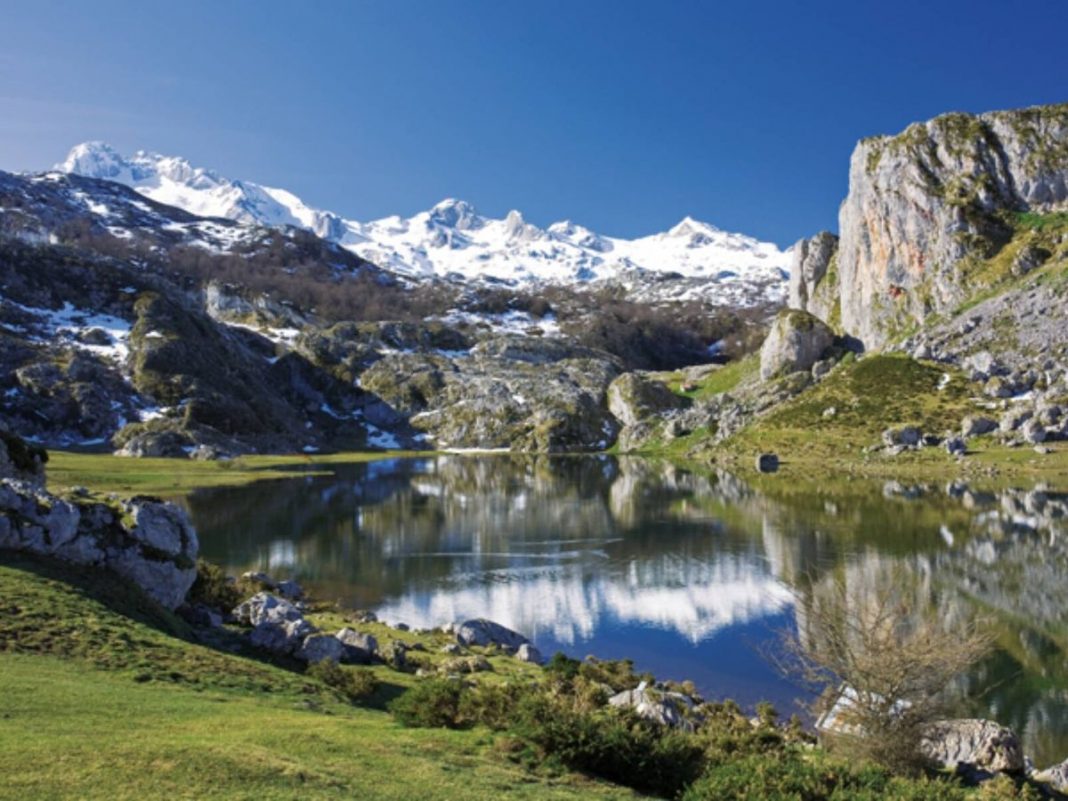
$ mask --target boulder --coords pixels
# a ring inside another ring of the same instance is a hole
[[[795,309],[785,309],[777,316],[762,346],[760,354],[760,378],[766,381],[788,373],[810,370],[834,341],[834,334],[828,326],[810,313]]]
[[[632,709],[641,717],[667,727],[688,730],[694,730],[696,723],[692,715],[695,705],[693,699],[683,694],[650,688],[643,681],[636,689],[623,691],[610,697],[608,702],[611,707]]]
[[[988,417],[977,415],[969,415],[962,420],[961,427],[961,435],[966,438],[988,434],[998,429],[998,422]]]
[[[881,439],[884,446],[888,448],[898,447],[911,448],[916,448],[920,446],[922,439],[922,432],[916,427],[907,426],[905,427],[887,429],[882,432]]]
[[[302,645],[295,655],[299,659],[310,664],[326,661],[336,663],[341,662],[346,655],[346,646],[334,636],[319,633],[307,636],[304,640]]]
[[[1001,418],[999,424],[999,429],[1002,434],[1009,434],[1015,432],[1034,416],[1032,410],[1024,408],[1017,408],[1007,411]]]
[[[280,654],[295,654],[301,649],[306,638],[315,632],[315,628],[302,617],[295,619],[277,619],[265,620],[254,627],[249,635],[249,641],[254,647]]]
[[[464,646],[481,646],[498,645],[509,651],[515,651],[524,644],[529,644],[529,640],[522,635],[495,622],[480,618],[463,622],[457,629],[456,636],[458,643]]]
[[[240,624],[248,626],[257,626],[265,622],[292,621],[302,619],[303,615],[291,602],[267,592],[260,592],[235,607],[232,611],[233,616]]]
[[[625,373],[614,380],[608,387],[607,398],[609,411],[625,426],[631,426],[647,418],[669,410],[683,408],[687,403],[686,399],[675,394],[664,383],[637,373]]]
[[[545,660],[539,650],[534,645],[527,643],[520,645],[515,654],[515,658],[520,661],[540,665],[544,664]]]
[[[492,664],[484,657],[480,655],[471,655],[473,656],[458,657],[444,661],[439,668],[439,672],[446,674],[465,674],[479,672],[485,672],[493,670]]]
[[[44,465],[48,458],[46,450],[26,442],[21,438],[0,428],[0,478],[10,478],[41,486],[44,482]]]
[[[775,472],[779,469],[780,463],[778,455],[773,453],[762,453],[757,456],[755,460],[755,466],[757,470],[762,473],[771,473]]]
[[[963,437],[959,436],[950,436],[945,440],[944,445],[947,452],[952,456],[964,456],[967,450],[967,446]]]
[[[993,721],[978,719],[956,719],[936,722],[927,727],[923,733],[920,744],[920,753],[934,765],[943,769],[973,768],[993,772],[1021,772],[1024,768],[1024,754],[1018,737],[1012,730]]]
[[[1068,794],[1068,759],[1049,768],[1033,773],[1031,777],[1034,780],[1048,785],[1054,790],[1063,794]]]
[[[394,641],[389,644],[379,651],[379,656],[385,663],[398,670],[402,670],[408,667],[408,658],[407,660],[408,647],[403,643],[398,641]]]
[[[1045,428],[1039,420],[1032,418],[1023,424],[1020,430],[1021,435],[1026,443],[1033,444],[1038,444],[1044,442],[1047,437],[1047,433]]]
[[[347,663],[360,664],[368,664],[372,662],[374,655],[378,649],[378,643],[374,636],[356,631],[350,628],[343,628],[334,635],[344,645],[344,654],[341,660]]]

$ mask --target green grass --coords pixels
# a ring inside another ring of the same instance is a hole
[[[731,391],[743,381],[756,375],[759,369],[759,355],[751,354],[743,358],[729,363],[713,371],[696,383],[696,388],[684,392],[682,387],[686,382],[684,373],[680,371],[666,374],[660,376],[674,393],[698,400]]]
[[[241,485],[260,480],[331,474],[328,466],[333,464],[366,462],[401,456],[426,455],[407,452],[376,452],[303,455],[261,455],[245,456],[229,461],[200,461],[184,459],[138,458],[119,457],[108,454],[94,454],[50,451],[47,468],[48,484],[51,490],[82,486],[96,492],[156,495],[171,498],[182,496],[198,488]]]
[[[489,731],[408,730],[400,727],[382,707],[413,679],[383,667],[351,669],[376,671],[382,683],[367,707],[352,706],[329,688],[291,669],[187,641],[182,623],[114,579],[83,570],[73,571],[18,557],[0,557],[0,674],[4,685],[0,703],[0,798],[142,799],[146,798],[213,799],[366,798],[370,799],[633,798],[633,793],[574,774],[538,775],[510,761]]]
[[[917,425],[923,432],[936,434],[958,429],[962,417],[973,410],[964,376],[943,366],[919,362],[901,355],[873,355],[837,368],[821,383],[782,405],[732,438],[731,449],[752,451],[777,451],[787,457],[832,458],[857,457],[864,447],[877,444],[882,430],[892,426]],[[940,390],[939,385],[944,374],[950,375],[949,383]],[[824,411],[832,407],[837,411],[833,417],[824,417]]]

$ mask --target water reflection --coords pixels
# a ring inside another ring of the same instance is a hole
[[[696,473],[665,462],[638,459],[450,456],[339,466],[334,478],[312,477],[199,493],[188,501],[207,556],[236,570],[256,568],[299,577],[321,595],[421,628],[482,614],[530,634],[543,650],[630,657],[662,677],[691,678],[710,696],[735,696],[747,704],[766,698],[788,709],[799,693],[756,652],[784,626],[805,630],[805,607],[828,574],[844,575],[861,597],[875,576],[890,569],[911,571],[931,608],[950,622],[982,614],[997,629],[999,650],[964,683],[985,690],[980,711],[1017,727],[1036,756],[1059,759],[1068,753],[1068,598],[1063,591],[1068,577],[1068,497],[1047,487],[993,491],[957,484],[934,486],[855,482],[836,487],[804,487],[773,480],[764,494],[725,472]]]

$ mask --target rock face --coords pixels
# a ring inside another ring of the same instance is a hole
[[[480,618],[466,621],[458,627],[456,635],[457,641],[464,646],[479,646],[498,645],[508,650],[517,651],[521,646],[529,644],[529,640],[522,635],[495,622]]]
[[[954,113],[913,125],[897,136],[879,136],[861,141],[855,149],[850,164],[849,193],[840,210],[838,264],[842,321],[845,332],[862,340],[867,348],[878,348],[928,316],[953,309],[979,287],[966,279],[970,261],[993,256],[1013,235],[1005,213],[1054,210],[1068,201],[1068,104],[973,115]],[[1038,253],[1022,255],[1018,270],[1033,270]]]
[[[810,370],[834,341],[834,334],[826,324],[808,312],[796,309],[785,309],[777,316],[762,346],[760,354],[760,376],[765,381],[788,373]]]
[[[944,720],[933,724],[926,729],[921,740],[920,749],[923,756],[935,765],[944,769],[955,770],[960,765],[993,772],[1022,772],[1025,766],[1024,755],[1019,740],[1013,731],[992,721],[977,719]]]
[[[838,237],[831,233],[824,231],[808,239],[802,239],[794,245],[790,271],[788,304],[790,308],[805,310],[825,321],[833,322],[840,315],[837,264]]]
[[[197,536],[185,512],[179,507],[148,498],[137,498],[112,504],[67,501],[50,494],[37,483],[4,478],[0,482],[0,548],[35,553],[72,563],[108,569],[139,586],[151,597],[167,608],[174,609],[183,602],[196,577]]]
[[[637,373],[626,373],[612,382],[608,389],[607,399],[609,411],[625,426],[632,426],[653,415],[673,409],[683,408],[687,405],[686,399],[672,392],[663,382],[654,380]]]

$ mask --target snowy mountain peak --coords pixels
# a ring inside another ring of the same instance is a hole
[[[451,198],[447,198],[436,204],[430,211],[430,220],[439,225],[460,230],[468,230],[480,228],[485,221],[478,215],[474,206],[465,201]]]
[[[305,228],[340,245],[383,268],[416,279],[444,277],[472,280],[491,279],[516,285],[538,283],[580,283],[609,280],[634,281],[646,273],[668,273],[700,284],[700,294],[723,303],[745,303],[754,298],[782,300],[790,253],[744,235],[729,233],[688,216],[668,231],[630,240],[602,235],[566,219],[541,230],[513,209],[502,220],[483,216],[467,201],[449,197],[410,218],[394,216],[368,222],[353,221],[309,206],[291,192],[246,181],[230,180],[178,158],[141,151],[126,159],[105,143],[89,142],[74,147],[57,170],[124,183],[152,199],[206,217],[222,217],[244,223]]]
[[[666,235],[674,237],[691,237],[695,235],[705,235],[707,236],[724,233],[721,230],[711,224],[699,221],[690,216],[686,216],[677,224],[668,231]]]
[[[65,161],[55,165],[55,169],[62,172],[106,179],[112,179],[119,174],[125,165],[125,161],[115,149],[103,142],[94,141],[78,144],[70,150]]]

